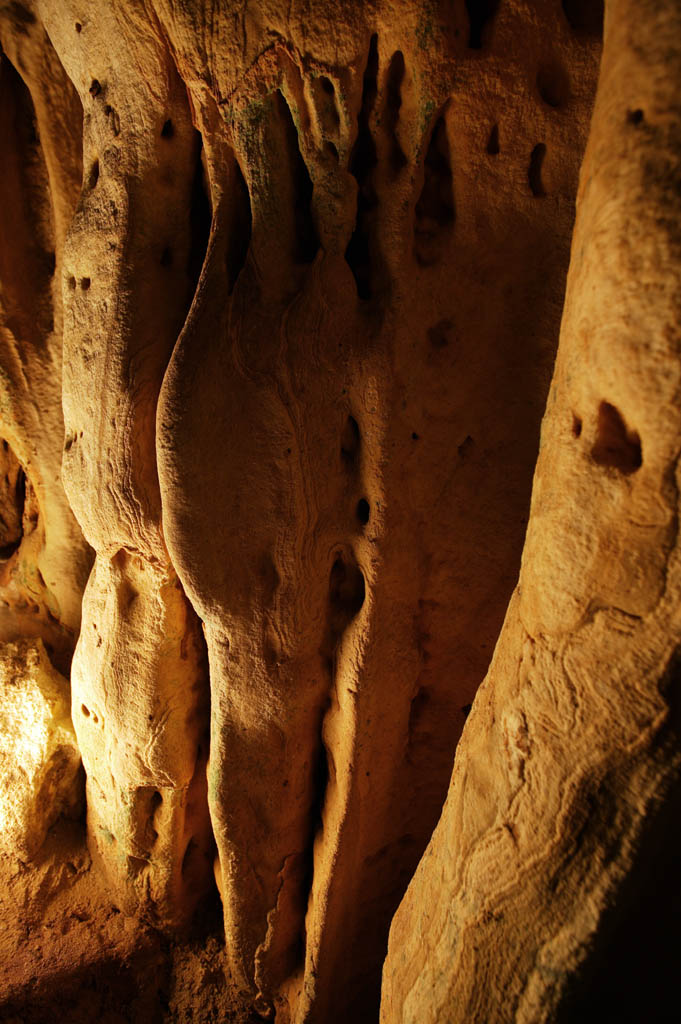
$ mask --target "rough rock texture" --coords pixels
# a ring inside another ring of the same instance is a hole
[[[556,0],[465,3],[205,4],[33,0],[2,6],[6,54],[40,43],[71,80],[58,116],[76,139],[74,111],[82,104],[82,186],[57,263],[63,303],[63,479],[72,509],[97,558],[83,599],[82,626],[71,677],[74,722],[86,772],[90,851],[121,906],[171,930],[186,919],[211,878],[214,837],[230,974],[248,1002],[297,1021],[375,1017],[389,922],[440,814],[460,730],[488,661],[518,569],[538,433],[558,336],[578,173],[590,115],[600,48],[599,33]],[[41,78],[26,76],[36,110],[43,104]]]
[[[561,978],[573,977],[619,879],[629,871],[642,817],[665,790],[664,676],[676,648],[674,568],[678,358],[674,76],[678,20],[672,0],[644,0],[640,33],[632,0],[611,0],[604,77],[585,170],[561,347],[545,422],[521,584],[507,606],[517,579],[540,431],[557,348],[578,183],[600,62],[602,5],[594,0],[292,0],[24,0],[0,0],[0,228],[0,559],[0,641],[36,635],[64,674],[81,625],[71,671],[72,716],[87,777],[87,848],[72,860],[77,881],[46,863],[61,847],[48,845],[40,881],[11,874],[13,889],[40,887],[33,915],[90,894],[106,951],[135,945],[114,921],[120,907],[132,931],[163,928],[166,953],[219,896],[224,935],[183,951],[175,977],[138,1011],[149,1019],[198,1015],[275,1015],[280,1024],[376,1019],[389,925],[442,811],[460,734],[507,613],[496,657],[463,735],[446,813],[395,922],[382,1002],[385,1020],[545,1019],[559,1005]],[[73,972],[93,968],[86,929],[70,922],[64,956]],[[13,978],[12,1006],[23,1013],[20,988],[38,961],[26,952]]]
[[[678,536],[681,433],[681,313],[679,279],[681,260],[681,123],[677,84],[681,73],[681,11],[678,4],[612,0],[606,7],[605,41],[598,94],[583,169],[559,352],[544,421],[522,569],[486,681],[478,692],[458,750],[451,786],[441,821],[394,920],[385,968],[381,1019],[386,1022],[554,1021],[569,987],[604,932],[608,913],[622,894],[661,806],[671,799],[681,770],[679,702],[681,564]],[[678,822],[669,821],[665,841],[679,861]],[[650,1011],[654,1019],[669,1020],[663,1005]]]
[[[82,798],[82,779],[79,771],[81,762],[70,714],[70,693],[68,682],[51,666],[41,640],[28,640],[15,643],[4,643],[0,649],[0,843],[2,851],[23,860],[33,857],[43,843],[49,829],[61,812],[78,815]]]
[[[439,812],[458,734],[484,667],[516,569],[538,417],[556,337],[577,167],[594,85],[599,41],[575,36],[558,5],[545,3],[530,21],[524,5],[507,4],[484,26],[485,52],[479,50],[463,5],[377,7],[309,5],[285,17],[280,3],[218,23],[205,21],[200,8],[157,6],[202,134],[213,221],[197,295],[165,376],[158,410],[158,449],[165,536],[180,577],[205,626],[211,673],[210,809],[218,848],[228,954],[234,977],[264,1005],[283,990],[294,1020],[346,1020],[351,1013],[371,1017],[389,918]],[[548,103],[543,75],[556,87]]]
[[[82,593],[92,558],[66,499],[61,481],[63,426],[61,403],[62,327],[61,281],[64,238],[76,204],[81,174],[81,114],[79,101],[40,23],[19,4],[0,4],[0,138],[3,144],[0,165],[0,503],[0,641],[40,636],[56,666],[67,675],[80,621]]]
[[[168,559],[160,528],[160,502],[154,448],[154,418],[159,385],[192,292],[187,268],[191,245],[189,211],[196,145],[185,92],[146,14],[98,7],[94,18],[45,4],[44,23],[83,103],[84,184],[66,241],[63,283],[65,312],[63,393],[66,435],[62,473],[70,502],[97,557],[83,601],[83,622],[72,673],[74,720],[88,777],[89,834],[126,907],[133,910],[141,899],[156,921],[169,926],[187,916],[210,878],[211,839],[205,795],[206,669],[199,625],[186,601]],[[161,131],[170,109],[175,119],[172,150]]]

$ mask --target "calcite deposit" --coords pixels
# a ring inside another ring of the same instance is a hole
[[[645,822],[679,772],[668,710],[678,640],[674,568],[678,426],[679,110],[675,98],[681,30],[674,0],[610,0],[605,9],[597,0],[247,0],[0,0],[0,646],[33,638],[70,682],[72,721],[86,777],[85,836],[71,835],[75,901],[93,893],[92,948],[131,950],[104,907],[163,949],[180,987],[159,987],[158,1020],[275,1018],[281,1024],[377,1021],[443,1021],[550,1020],[586,969],[602,917],[632,870]],[[52,920],[65,890],[41,882],[32,915]],[[65,847],[63,833],[41,829],[43,873]],[[77,925],[68,963],[93,963]],[[196,927],[214,928],[198,953]]]
[[[4,644],[0,649],[0,849],[27,861],[34,856],[44,841],[49,828],[61,813],[77,816],[80,809],[82,782],[80,775],[80,757],[70,714],[70,693],[68,683],[51,665],[41,639]]]

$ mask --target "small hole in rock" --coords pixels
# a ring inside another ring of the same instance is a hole
[[[634,125],[638,125],[642,123],[644,119],[644,114],[643,110],[639,108],[640,109],[630,110],[627,113],[627,122]]]
[[[92,165],[90,171],[88,182],[88,186],[89,190],[93,190],[96,186],[98,181],[99,175],[99,161],[95,160]]]
[[[101,85],[98,80],[94,79],[91,84],[89,91],[90,95],[95,98],[100,94],[102,90]]]
[[[642,453],[640,437],[637,432],[628,429],[622,415],[616,407],[607,402],[602,402],[598,410],[597,433],[596,440],[591,452],[593,460],[599,465],[615,468],[625,475],[630,475],[642,466]]]
[[[323,90],[327,95],[332,96],[335,94],[335,89],[333,84],[329,78],[325,76],[320,76],[320,83]]]
[[[491,130],[486,149],[487,153],[491,155],[498,155],[500,151],[499,138],[499,131],[498,126],[496,123]]]
[[[528,171],[528,180],[531,192],[536,197],[541,197],[546,194],[542,179],[542,167],[546,152],[546,144],[540,143],[534,147],[531,156]]]
[[[70,276],[68,280],[68,285],[71,290],[75,290],[77,282],[76,283],[76,279],[74,276]]]
[[[487,24],[492,20],[496,13],[499,5],[499,0],[465,0],[465,4],[469,18],[469,49],[481,49],[483,44],[483,33]]]
[[[90,712],[86,705],[82,703],[81,707],[81,711],[85,717],[89,717],[90,716]]]
[[[358,424],[354,417],[349,416],[344,427],[341,437],[341,454],[343,458],[349,461],[354,459],[359,451],[360,443],[360,432]]]
[[[164,123],[161,130],[161,137],[168,139],[172,138],[174,135],[174,127],[171,119],[167,119]]]
[[[76,22],[75,25],[75,29],[77,33],[80,33],[82,31],[82,27],[81,23]]]
[[[412,440],[418,440],[419,438],[419,434],[416,432],[412,432],[411,436]]]
[[[88,277],[83,277],[81,280],[81,289],[85,291],[89,289],[91,285],[91,279]]]
[[[370,506],[368,501],[364,497],[358,501],[356,509],[356,514],[359,521],[362,525],[366,525],[369,521],[370,515]]]
[[[328,154],[336,161],[338,160],[338,150],[336,146],[333,142],[327,141],[325,143],[325,149]]]
[[[576,438],[580,438],[582,431],[582,420],[577,416],[573,414],[572,429],[573,436]]]

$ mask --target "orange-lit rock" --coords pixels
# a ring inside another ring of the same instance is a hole
[[[660,223],[677,215],[660,188],[641,207],[631,160],[639,140],[650,140],[655,79],[630,106],[630,117],[600,112],[584,174],[561,350],[546,417],[520,592],[514,594],[527,524],[532,479],[563,311],[578,180],[600,65],[601,4],[584,0],[415,0],[181,3],[176,0],[32,0],[0,4],[3,100],[11,157],[0,174],[2,316],[1,377],[0,558],[3,639],[36,634],[65,673],[82,616],[70,677],[73,720],[87,777],[87,832],[93,867],[81,871],[99,909],[110,900],[135,928],[163,928],[167,964],[193,941],[181,936],[212,904],[224,921],[208,961],[192,946],[195,969],[222,976],[231,1005],[288,1023],[377,1020],[389,925],[440,816],[467,713],[447,816],[457,798],[461,765],[471,761],[465,808],[453,825],[446,815],[395,922],[383,1002],[385,1020],[445,1019],[474,1005],[449,991],[458,889],[449,874],[497,813],[507,822],[473,872],[483,909],[508,879],[531,871],[539,838],[561,821],[557,850],[581,829],[576,811],[559,818],[561,775],[521,787],[538,732],[567,730],[588,773],[591,741],[559,697],[548,726],[542,694],[515,699],[528,636],[544,681],[568,638],[594,631],[592,664],[616,658],[611,637],[656,613],[666,591],[674,523],[669,448],[674,432],[672,349],[653,253],[676,273],[678,256],[659,242]],[[534,917],[519,908],[508,927],[479,1020],[495,1020],[494,992],[529,980]],[[635,88],[637,60],[658,67],[654,27],[634,61],[624,34],[611,44],[612,96]],[[513,985],[513,919],[524,930],[526,959]],[[426,925],[443,875],[442,945]],[[517,791],[526,802],[522,827],[505,806]],[[470,955],[455,984],[467,985],[480,962]],[[506,625],[484,688],[475,701],[506,613]],[[48,603],[57,578],[68,616]],[[530,996],[523,1012],[532,1020],[545,996]],[[200,1012],[216,1019],[229,1013],[218,1001]],[[661,641],[673,643],[671,619],[659,626]],[[673,134],[673,111],[657,111]],[[629,206],[628,236],[617,219]],[[566,901],[557,918],[571,929]],[[535,884],[551,904],[544,875]],[[633,343],[648,330],[649,350]]]
[[[61,813],[77,816],[82,800],[82,780],[80,776],[80,757],[70,715],[70,695],[68,683],[51,665],[41,640],[28,640],[0,645],[0,850],[14,858],[29,860],[42,846],[49,828]]]
[[[559,351],[544,422],[522,569],[487,678],[479,690],[457,752],[451,786],[440,823],[393,922],[383,981],[382,1022],[554,1021],[583,1019],[581,1010],[560,1018],[561,1007],[592,956],[601,971],[615,936],[612,915],[662,807],[673,798],[681,766],[678,717],[681,574],[678,547],[680,411],[681,130],[676,83],[681,72],[681,9],[673,2],[659,4],[642,19],[633,0],[613,0],[607,7],[604,49],[598,93],[583,168]],[[678,865],[678,831],[673,824],[662,834]],[[645,901],[656,891],[652,885],[637,895]]]

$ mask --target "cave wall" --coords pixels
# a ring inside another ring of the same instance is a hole
[[[543,423],[521,571],[491,665],[464,730],[443,815],[394,921],[384,973],[382,1021],[587,1020],[672,1020],[676,1014],[669,963],[656,976],[646,948],[634,956],[623,952],[624,936],[643,935],[665,965],[664,948],[678,925],[678,842],[679,714],[679,475],[679,264],[681,237],[679,213],[681,130],[676,84],[681,68],[681,12],[677,4],[612,0],[606,7],[604,46],[596,104],[582,171],[559,350]],[[588,978],[589,999],[575,995],[575,979]],[[656,1005],[642,1009],[654,990]]]
[[[628,819],[633,844],[640,815],[663,783],[647,761],[609,761],[638,724],[663,721],[663,697],[638,712],[632,679],[660,679],[675,647],[669,562],[676,519],[671,459],[675,435],[672,282],[678,259],[666,222],[674,112],[660,40],[679,38],[671,5],[650,4],[641,55],[631,42],[632,4],[612,0],[608,15],[612,40],[582,182],[559,359],[554,373],[578,187],[601,55],[600,4],[554,0],[259,4],[34,0],[1,4],[0,343],[4,477],[0,579],[3,642],[36,635],[71,683],[73,720],[86,774],[88,843],[94,866],[125,913],[178,936],[216,880],[222,902],[228,975],[246,1002],[282,1021],[376,1019],[389,924],[438,822],[465,721],[445,813],[395,920],[384,976],[384,1020],[495,1019],[492,1005],[514,970],[527,982],[525,1020],[559,998],[531,957],[553,934],[548,919],[593,877],[603,907],[630,863],[616,856],[606,882],[584,847],[555,902],[549,873],[586,826],[578,816],[608,793],[618,815],[620,792],[644,795]],[[586,942],[582,920],[565,927],[576,945],[563,971],[575,970]],[[564,660],[569,643],[585,662],[583,694]],[[495,978],[482,1005],[466,989],[478,972]],[[538,928],[501,970],[496,951]],[[521,581],[516,585],[547,398]],[[610,715],[624,686],[635,707]],[[645,301],[621,302],[643,276]],[[669,262],[669,285],[657,277],[659,260]],[[640,331],[663,342],[641,350]],[[596,664],[610,682],[593,686]],[[536,786],[526,759],[536,752]],[[650,161],[651,188],[639,183]]]

